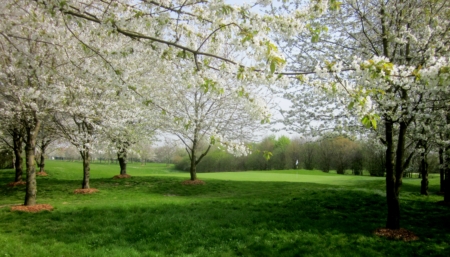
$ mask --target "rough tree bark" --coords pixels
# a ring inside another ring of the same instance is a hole
[[[41,125],[41,121],[37,119],[37,115],[34,113],[34,120],[33,124],[25,124],[26,134],[26,144],[25,148],[26,156],[26,172],[27,176],[26,181],[26,193],[25,198],[24,205],[28,206],[35,205],[36,203],[37,186],[36,179],[35,155],[36,145],[36,139]]]

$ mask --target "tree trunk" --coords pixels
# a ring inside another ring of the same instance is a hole
[[[385,164],[386,172],[386,196],[388,211],[386,227],[390,229],[400,229],[400,211],[398,193],[396,179],[396,174],[394,174],[394,158],[393,127],[393,123],[389,120],[385,120],[386,134],[386,160]]]
[[[126,175],[127,173],[126,167],[127,165],[127,151],[126,149],[122,149],[117,153],[119,165],[120,165],[120,175]]]
[[[450,189],[449,191],[450,185],[450,156],[449,152],[450,150],[450,146],[447,146],[445,150],[445,164],[444,183],[445,188],[444,193],[444,202],[450,203]]]
[[[24,205],[28,206],[35,205],[36,203],[37,188],[36,177],[35,158],[36,140],[40,127],[41,122],[35,117],[33,127],[28,126],[26,129],[26,144],[25,148],[26,156],[26,172],[27,176],[26,181],[26,193],[25,198]]]
[[[85,150],[80,152],[83,160],[83,174],[82,189],[89,189],[90,187],[89,183],[90,175],[90,157],[89,150],[87,149]]]
[[[51,140],[47,140],[42,139],[41,148],[41,153],[40,160],[39,164],[40,172],[45,172],[45,154],[47,146],[51,143]]]
[[[194,146],[192,149],[191,154],[190,158],[191,157],[190,174],[190,180],[194,181],[195,180],[197,179],[196,168],[196,154],[194,149],[195,145]]]
[[[23,140],[22,136],[17,135],[13,135],[13,148],[15,158],[14,159],[15,174],[15,178],[14,182],[18,182],[22,180],[23,170],[23,164],[22,151],[23,149],[22,144],[22,140]]]
[[[44,153],[41,153],[39,167],[40,168],[39,172],[45,172],[44,168],[45,166],[45,160]]]
[[[422,180],[421,181],[421,194],[424,195],[428,195],[428,183],[429,185],[428,176],[428,163],[427,161],[426,148],[425,151],[421,153],[420,173],[421,175]]]
[[[450,168],[448,168],[446,169],[445,180],[445,186],[447,189],[450,188]],[[444,193],[444,202],[450,203],[450,190],[445,190]]]
[[[439,164],[440,178],[440,192],[445,192],[445,176],[444,159],[444,150],[441,146],[439,149]]]

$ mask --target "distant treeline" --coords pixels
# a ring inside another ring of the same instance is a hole
[[[300,139],[290,139],[285,136],[278,137],[270,136],[263,139],[260,143],[251,144],[252,153],[246,156],[236,157],[223,150],[218,147],[214,147],[203,159],[197,166],[197,172],[243,171],[258,170],[275,170],[296,169],[319,170],[326,172],[334,169],[339,174],[350,172],[355,175],[362,175],[363,171],[367,171],[371,176],[384,176],[385,172],[384,158],[385,152],[384,148],[371,142],[352,140],[344,136],[330,137],[325,137],[312,141],[307,141]],[[190,166],[189,157],[180,153],[174,157],[175,168],[179,170],[188,171]],[[429,172],[438,172],[438,163],[436,155],[431,154],[429,157]],[[418,172],[418,164],[413,161],[408,170],[410,172]],[[266,160],[264,152],[270,152],[270,159]]]

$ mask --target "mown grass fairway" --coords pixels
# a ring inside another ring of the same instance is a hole
[[[103,164],[92,164],[91,187],[100,189],[99,193],[91,195],[74,195],[73,190],[81,186],[81,163],[49,161],[47,168],[49,177],[38,177],[38,202],[54,205],[55,211],[34,214],[13,212],[5,205],[22,203],[24,196],[24,187],[8,188],[4,186],[14,178],[12,170],[0,170],[0,220],[0,256],[389,256],[450,256],[450,209],[436,204],[443,197],[435,195],[438,190],[438,179],[433,178],[430,182],[430,197],[419,196],[419,179],[405,180],[401,195],[402,226],[418,235],[420,240],[412,242],[390,240],[373,235],[374,229],[384,226],[386,213],[383,178],[345,176],[309,171],[285,171],[199,174],[199,178],[206,181],[206,185],[194,186],[181,185],[182,181],[188,178],[188,174],[173,172],[164,165],[148,164],[144,167],[134,163],[128,168],[132,179],[117,180],[110,178],[118,173],[118,166]]]

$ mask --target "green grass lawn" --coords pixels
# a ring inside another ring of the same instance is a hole
[[[24,187],[9,188],[5,185],[13,179],[13,170],[0,170],[0,215],[0,256],[450,256],[450,208],[435,204],[443,198],[437,195],[439,181],[436,177],[430,180],[430,196],[420,196],[420,179],[405,179],[401,195],[402,226],[418,235],[420,240],[412,242],[390,240],[373,235],[374,229],[384,226],[386,213],[384,193],[384,179],[361,176],[327,174],[317,171],[282,171],[203,173],[198,175],[207,185],[187,186],[180,183],[189,177],[188,173],[177,172],[163,164],[130,164],[128,169],[131,179],[117,180],[111,177],[119,173],[118,165],[96,164],[91,165],[91,187],[100,189],[98,193],[91,195],[74,195],[73,190],[80,187],[82,174],[81,162],[48,161],[47,167],[48,177],[38,177],[38,202],[54,205],[55,211],[34,214],[13,212],[6,205],[23,203]]]

